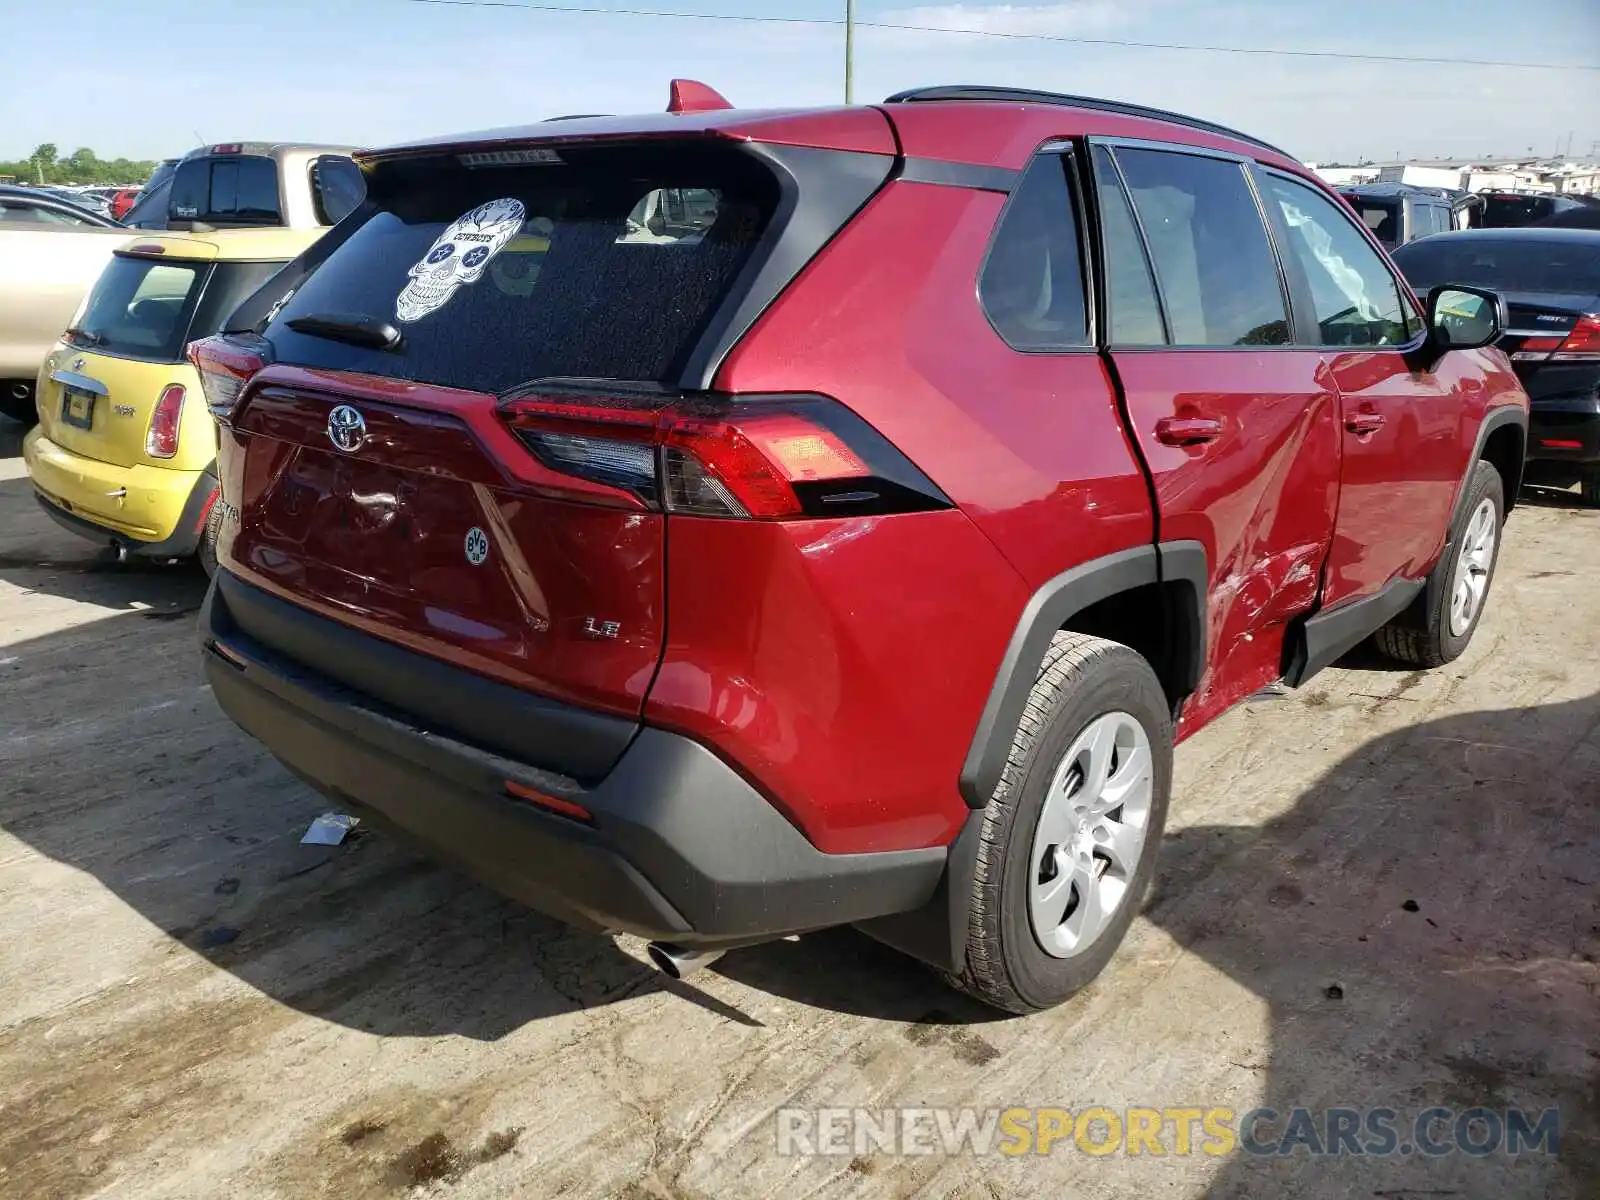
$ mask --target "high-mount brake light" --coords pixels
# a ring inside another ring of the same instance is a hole
[[[880,434],[838,402],[818,395],[744,396],[673,395],[664,392],[570,393],[536,386],[503,402],[500,413],[523,443],[550,470],[611,488],[652,509],[685,515],[768,520],[914,511],[950,506],[948,498]]]
[[[263,339],[247,336],[221,334],[190,343],[187,350],[188,357],[200,376],[208,408],[214,418],[220,421],[230,421],[237,412],[239,401],[245,386],[253,376],[268,364],[270,347]]]

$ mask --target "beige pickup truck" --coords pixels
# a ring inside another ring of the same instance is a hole
[[[42,361],[68,325],[115,248],[127,242],[134,232],[108,219],[34,189],[0,186],[0,413],[29,425],[35,422],[33,389]]]

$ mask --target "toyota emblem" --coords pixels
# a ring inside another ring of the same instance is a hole
[[[366,423],[360,412],[350,405],[342,404],[332,409],[328,417],[327,432],[329,439],[336,448],[347,453],[355,452],[363,445],[367,438]]]

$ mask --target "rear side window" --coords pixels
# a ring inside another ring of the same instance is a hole
[[[1135,220],[1109,152],[1098,145],[1093,152],[1104,251],[1110,344],[1127,346],[1160,345],[1167,341],[1153,276]]]
[[[250,155],[224,155],[186,160],[176,168],[170,195],[170,215],[172,219],[187,221],[196,220],[210,224],[257,225],[281,224],[277,163],[269,157]]]
[[[1187,346],[1245,346],[1286,344],[1289,340],[1287,310],[1274,254],[1242,167],[1236,162],[1194,155],[1138,149],[1120,149],[1115,152],[1145,236],[1161,292],[1173,344]]]
[[[243,301],[254,293],[285,265],[282,261],[255,262],[227,261],[217,263],[213,268],[193,317],[186,341],[196,340],[223,331],[232,313]]]
[[[1353,198],[1350,202],[1361,220],[1379,241],[1388,247],[1399,244],[1401,236],[1401,201],[1377,201]]]
[[[369,180],[372,213],[295,291],[265,331],[280,361],[498,392],[542,377],[581,376],[645,382],[673,380],[757,246],[778,204],[778,185],[766,166],[742,153],[678,147],[658,149],[563,149],[564,160],[536,165],[467,167],[450,160],[405,160],[380,166]],[[353,313],[395,323],[404,338],[395,349],[382,351],[294,331],[288,324],[300,316]]]
[[[1403,300],[1397,282],[1380,257],[1334,202],[1310,187],[1271,173],[1261,175],[1269,202],[1277,205],[1287,228],[1287,252],[1292,254],[1309,286],[1322,346],[1395,346],[1405,344],[1420,326]]]
[[[171,185],[171,173],[146,189],[124,217],[123,222],[127,227],[147,229],[165,229],[168,225]]]
[[[323,155],[314,160],[311,167],[314,204],[318,223],[330,226],[336,224],[358,206],[365,196],[365,182],[359,168],[352,159],[338,155]]]
[[[75,345],[134,357],[170,361],[180,360],[206,265],[201,263],[167,262],[118,254],[113,256],[90,293],[82,318],[68,334]]]
[[[1059,154],[1042,154],[1029,165],[1000,220],[979,280],[979,298],[993,327],[1011,347],[1025,351],[1048,351],[1088,346],[1089,339],[1083,275],[1075,209],[1066,160]]]

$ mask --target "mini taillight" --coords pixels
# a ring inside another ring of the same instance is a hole
[[[1568,361],[1600,359],[1600,314],[1588,314],[1580,317],[1561,345],[1551,357],[1558,361]]]
[[[948,498],[877,431],[836,401],[822,396],[753,396],[678,395],[649,391],[603,394],[537,386],[502,403],[501,415],[546,468],[621,491],[652,509],[674,513],[742,519],[776,519],[913,511],[950,506]]]
[[[191,343],[187,351],[189,359],[199,374],[209,411],[219,421],[229,422],[237,411],[238,403],[245,386],[253,376],[267,365],[270,346],[264,340],[252,335],[224,335],[210,337]]]
[[[177,454],[183,407],[186,393],[183,385],[171,384],[163,390],[151,414],[145,448],[146,456],[158,458],[172,458]]]

